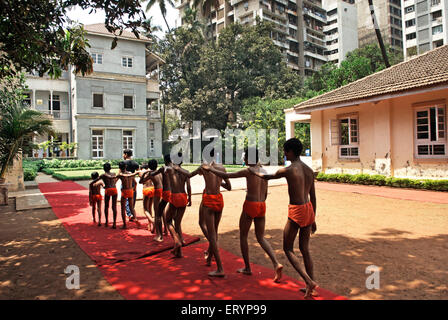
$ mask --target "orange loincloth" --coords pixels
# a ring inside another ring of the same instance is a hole
[[[124,198],[133,198],[134,190],[132,189],[122,189],[121,192],[121,197]]]
[[[102,199],[102,195],[100,194],[93,194],[92,196],[92,200],[95,201],[101,201]]]
[[[247,199],[244,203],[243,208],[243,212],[244,212],[249,216],[252,218],[257,218],[264,217],[265,215],[266,209],[266,205],[264,201],[257,202],[253,201],[248,201]]]
[[[187,193],[172,193],[171,196],[171,204],[175,206],[177,208],[186,207],[188,203]]]
[[[313,208],[311,202],[307,202],[306,204],[300,205],[293,205],[289,204],[288,207],[288,218],[295,222],[296,223],[301,227],[305,227],[311,225],[315,220],[315,216]]]
[[[202,197],[202,201],[203,205],[211,209],[216,212],[222,212],[224,205],[223,198],[221,193],[215,195],[207,194],[204,192]]]
[[[162,198],[162,194],[163,190],[162,188],[158,188],[154,190],[154,197]]]
[[[111,187],[113,188],[106,188],[105,191],[105,195],[108,196],[114,196],[118,194],[116,187]]]
[[[149,187],[143,188],[143,196],[151,198],[154,197],[154,190],[155,190],[153,186]]]
[[[163,191],[162,194],[162,199],[167,202],[170,202],[171,192],[170,190],[166,191]]]

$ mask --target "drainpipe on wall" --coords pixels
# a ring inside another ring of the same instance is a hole
[[[69,82],[69,95],[68,99],[69,117],[70,121],[69,122],[69,143],[72,143],[73,141],[73,136],[72,109],[72,104],[71,99],[72,95],[71,78],[71,65],[70,64],[68,70],[69,70],[68,74]]]

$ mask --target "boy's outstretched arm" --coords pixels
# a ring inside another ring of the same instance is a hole
[[[261,178],[268,180],[273,179],[278,179],[286,176],[286,173],[287,169],[285,168],[281,168],[274,174],[266,174],[254,171],[256,170],[252,168],[248,168],[249,172],[260,177]]]
[[[182,168],[178,166],[174,167],[174,168],[177,172],[182,174],[188,177],[189,178],[191,178],[200,173],[201,169],[201,166],[200,166],[195,170],[191,172]]]
[[[224,172],[226,171],[221,171],[207,165],[202,165],[203,170],[207,170],[224,179],[234,178],[247,177],[248,173],[248,169],[244,169],[236,172],[230,173]]]
[[[191,189],[190,178],[187,178],[186,182],[187,186],[188,203],[188,206],[191,206],[192,202],[191,204]]]
[[[162,167],[161,167],[157,170],[150,173],[148,174],[152,176],[153,176],[163,173],[164,167],[163,165]]]

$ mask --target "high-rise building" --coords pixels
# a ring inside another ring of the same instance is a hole
[[[216,38],[224,27],[235,22],[245,25],[251,25],[256,23],[256,17],[274,24],[274,30],[271,37],[284,56],[288,67],[299,72],[303,76],[310,75],[328,61],[341,62],[348,50],[354,50],[357,46],[357,32],[348,32],[342,37],[341,30],[357,30],[356,10],[354,0],[338,1],[327,1],[332,14],[329,20],[327,16],[327,10],[321,0],[219,0],[219,6],[216,10],[213,6],[209,13],[200,15],[201,20],[209,27],[208,37]],[[184,24],[185,9],[193,5],[191,0],[178,0],[176,7],[179,11],[179,19],[176,25],[180,26]],[[331,25],[327,27],[329,21]]]
[[[404,56],[406,59],[414,55],[422,54],[426,51],[436,48],[448,43],[448,35],[447,31],[448,23],[448,0],[405,0],[402,8],[403,22],[402,26],[403,30]]]
[[[403,51],[402,15],[401,4],[403,1],[399,0],[372,0],[376,18],[376,22],[381,32],[384,44],[388,45],[396,51]],[[357,0],[356,2],[358,13],[358,28],[359,46],[362,47],[371,43],[378,43],[376,34],[370,11],[369,2],[366,0]],[[405,4],[408,1],[404,1]]]

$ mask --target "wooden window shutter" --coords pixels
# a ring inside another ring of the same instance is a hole
[[[339,131],[339,120],[335,119],[331,119],[333,120],[329,120],[330,141],[330,145],[338,145],[340,144]]]

